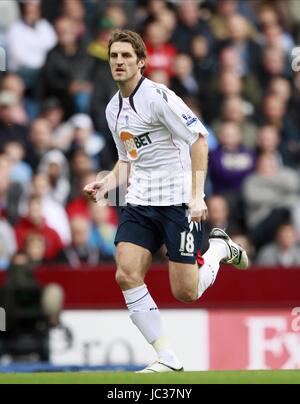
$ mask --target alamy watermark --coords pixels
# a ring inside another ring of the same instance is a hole
[[[292,51],[292,68],[294,72],[299,72],[300,70],[300,47],[295,47]]]
[[[6,50],[2,47],[0,47],[0,72],[5,72],[7,69],[7,59]]]
[[[293,309],[291,314],[294,318],[292,322],[292,330],[295,332],[300,332],[300,307],[297,307]]]
[[[0,332],[5,332],[6,330],[6,313],[4,309],[0,307]]]

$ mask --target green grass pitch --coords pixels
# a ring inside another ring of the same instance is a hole
[[[110,384],[114,385],[121,384],[300,384],[300,371],[241,371],[237,372],[192,372],[142,375],[131,373],[113,373],[109,372],[91,373],[45,373],[23,374],[0,374],[0,384]]]

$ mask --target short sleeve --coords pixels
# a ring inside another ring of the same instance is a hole
[[[192,111],[183,101],[183,100],[170,90],[162,88],[156,88],[156,95],[152,103],[152,107],[157,120],[161,122],[173,135],[175,137],[179,137],[191,145],[197,141],[200,135],[205,137],[208,136],[208,131],[197,116]]]

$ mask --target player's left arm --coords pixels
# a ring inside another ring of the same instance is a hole
[[[189,206],[189,210],[191,217],[193,221],[199,222],[207,220],[208,216],[208,209],[204,199],[204,190],[208,167],[208,145],[206,136],[199,134],[198,140],[193,144],[191,149],[192,171],[192,187],[191,198]]]
[[[191,145],[192,173],[192,188],[189,209],[192,220],[199,222],[207,219],[208,213],[206,204],[204,200],[204,189],[207,172],[208,162],[208,145],[207,140],[208,132],[202,123],[184,102],[174,92],[162,87],[156,91],[156,98],[152,105],[158,121],[162,123],[172,133],[174,137]]]

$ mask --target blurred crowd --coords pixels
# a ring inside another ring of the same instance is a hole
[[[32,265],[65,264],[75,269],[83,265],[95,266],[114,259],[114,238],[118,222],[118,210],[112,207],[101,207],[89,203],[82,194],[83,187],[94,180],[98,171],[112,169],[117,159],[115,147],[105,119],[105,107],[117,90],[111,77],[108,64],[107,45],[112,32],[117,28],[131,29],[141,33],[146,43],[149,57],[145,76],[172,88],[202,119],[209,129],[210,162],[206,193],[210,212],[207,230],[216,226],[228,229],[233,238],[247,248],[254,263],[265,266],[300,266],[300,61],[293,51],[300,39],[300,9],[298,0],[169,0],[0,0],[0,46],[7,51],[7,71],[0,74],[0,269],[6,270],[24,255]]]

